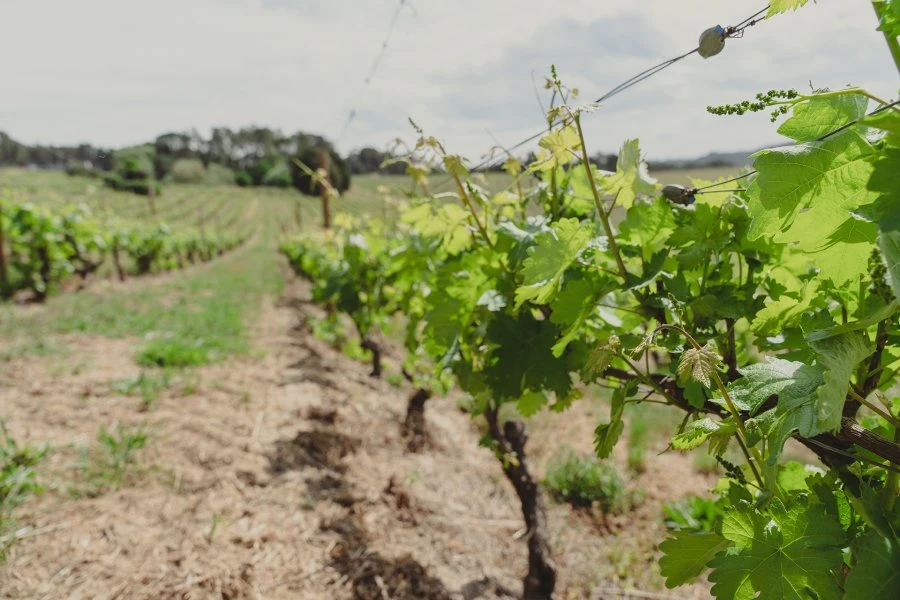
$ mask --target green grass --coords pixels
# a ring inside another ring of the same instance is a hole
[[[97,435],[97,446],[93,451],[85,450],[82,454],[78,468],[79,478],[68,491],[72,497],[95,497],[120,487],[139,469],[138,452],[145,447],[149,436],[148,432],[142,428],[135,429],[119,426],[115,430],[110,431],[101,426]]]
[[[88,291],[75,294],[66,294],[52,299],[45,310],[20,316],[14,307],[4,307],[0,312],[0,335],[14,336],[27,334],[84,332],[115,338],[138,336],[147,339],[137,355],[140,364],[177,367],[208,363],[229,354],[245,352],[248,347],[246,328],[258,308],[263,295],[274,295],[280,292],[282,281],[279,265],[271,248],[258,244],[229,256],[201,271],[162,285],[148,286],[138,282],[114,294]]]

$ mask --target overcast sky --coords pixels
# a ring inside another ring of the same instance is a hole
[[[699,33],[710,26],[735,24],[765,6],[765,0],[414,0],[401,11],[378,71],[363,95],[363,83],[400,2],[387,0],[0,0],[0,130],[25,143],[66,144],[85,142],[114,147],[146,141],[166,131],[258,125],[317,133],[336,140],[357,97],[357,115],[338,147],[343,152],[366,145],[383,147],[396,136],[411,138],[409,116],[453,150],[477,160],[493,143],[486,129],[508,146],[542,128],[542,116],[532,85],[532,72],[540,82],[554,62],[566,84],[580,88],[585,99],[596,97],[636,72],[695,47]],[[750,28],[743,39],[729,40],[722,54],[706,60],[694,55],[616,98],[585,119],[590,151],[614,151],[626,137],[639,137],[649,159],[702,155],[708,151],[752,149],[779,141],[766,115],[715,117],[705,112],[705,106],[739,100],[772,88],[840,87],[851,83],[865,86],[884,97],[897,97],[898,77],[867,0],[823,0],[782,16]]]

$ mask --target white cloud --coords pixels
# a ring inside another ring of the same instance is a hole
[[[163,131],[258,124],[337,137],[375,56],[398,4],[373,0],[157,0],[151,3],[134,0],[0,0],[4,31],[0,44],[3,59],[0,128],[26,143],[93,143],[118,146],[151,139]],[[580,87],[586,97],[595,97],[637,71],[693,47],[700,32],[711,25],[736,23],[761,8],[762,0],[603,1],[461,0],[454,2],[410,0],[416,12],[404,7],[379,70],[359,102],[357,116],[340,145],[342,151],[363,145],[383,145],[396,136],[410,137],[410,115],[454,149],[476,158],[492,144],[485,128],[508,144],[539,130],[542,122],[530,79],[533,68],[540,77],[554,61],[568,84]],[[766,115],[719,119],[705,113],[705,106],[751,97],[756,91],[786,87],[864,85],[883,96],[896,95],[896,72],[868,7],[837,0],[822,0],[817,4],[755,26],[741,39],[729,40],[723,53],[706,61],[695,55],[618,97],[587,119],[588,138],[593,150],[613,151],[627,137],[640,137],[647,152],[656,158],[758,147],[777,139]]]

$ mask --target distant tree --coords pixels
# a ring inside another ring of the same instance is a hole
[[[300,151],[295,158],[313,172],[324,167],[327,171],[329,181],[332,187],[341,192],[346,191],[350,186],[351,175],[346,163],[341,158],[330,146],[320,146],[316,147],[309,147]],[[291,169],[294,186],[301,192],[308,195],[318,196],[322,194],[321,186],[316,184],[306,172],[295,164],[291,164]]]

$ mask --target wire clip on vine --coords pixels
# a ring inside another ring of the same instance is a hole
[[[726,30],[719,24],[704,31],[700,36],[698,46],[698,54],[704,58],[708,58],[718,54],[723,50],[727,34]]]
[[[687,188],[681,185],[673,184],[663,186],[662,191],[663,196],[670,201],[675,203],[687,206],[692,204],[696,201],[695,194],[698,190],[695,188]]]

